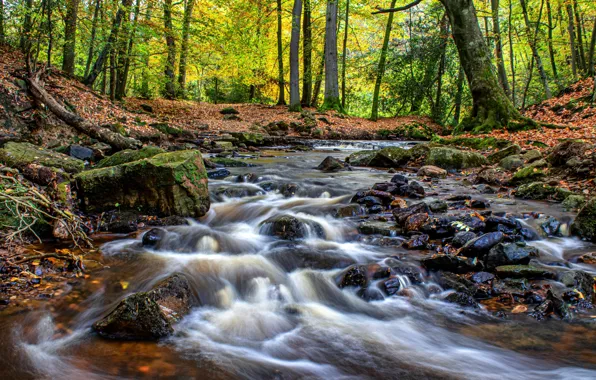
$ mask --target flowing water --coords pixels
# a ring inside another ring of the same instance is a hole
[[[100,260],[109,267],[95,272],[86,280],[73,285],[70,295],[39,310],[0,316],[0,377],[5,378],[38,378],[95,379],[140,378],[260,379],[383,378],[581,379],[596,378],[596,329],[590,318],[571,324],[553,320],[538,322],[514,315],[505,320],[493,316],[490,304],[479,310],[466,310],[441,300],[445,293],[428,277],[414,286],[406,275],[399,279],[404,290],[399,296],[366,303],[351,290],[338,288],[335,281],[342,269],[354,263],[394,263],[415,268],[426,252],[408,252],[394,245],[379,245],[355,232],[356,220],[333,218],[334,210],[347,203],[355,192],[392,177],[385,172],[366,169],[329,174],[313,170],[329,153],[319,150],[307,153],[276,152],[275,157],[250,161],[259,167],[232,169],[233,174],[258,173],[258,183],[298,183],[294,197],[286,198],[275,191],[266,193],[254,184],[236,183],[235,175],[223,181],[209,181],[214,195],[220,186],[244,186],[255,195],[247,198],[219,198],[206,216],[186,226],[168,227],[165,240],[155,250],[144,249],[140,242],[142,236],[104,236]],[[178,271],[186,274],[200,304],[176,326],[176,335],[161,342],[118,342],[101,339],[92,332],[90,325],[114,307],[127,294],[150,289],[156,282]],[[266,236],[261,222],[280,214],[289,214],[322,225],[323,233],[312,230],[305,239],[289,242]],[[532,244],[540,249],[545,263],[557,266],[593,248],[573,238],[541,240]],[[571,217],[552,204],[518,201],[515,205],[493,198],[493,211],[544,212],[564,220]],[[443,194],[475,191],[452,180],[428,190]],[[343,159],[355,145],[346,144],[330,154]],[[565,264],[594,272],[594,267]]]

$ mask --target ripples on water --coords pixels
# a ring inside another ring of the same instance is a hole
[[[455,305],[443,303],[430,280],[421,285],[412,285],[405,276],[401,284],[409,288],[408,297],[394,297],[366,303],[351,290],[337,288],[336,277],[350,263],[380,263],[393,254],[390,248],[374,247],[354,240],[354,222],[333,218],[331,210],[350,201],[348,195],[379,180],[380,173],[358,172],[333,178],[309,171],[312,164],[323,156],[315,156],[314,161],[305,161],[303,170],[292,173],[283,167],[274,169],[268,166],[251,170],[268,173],[268,179],[301,181],[310,188],[289,199],[275,193],[215,203],[204,218],[187,226],[168,227],[165,239],[156,250],[145,250],[140,243],[141,237],[110,242],[102,247],[103,256],[114,266],[114,274],[104,279],[104,286],[85,301],[85,310],[74,317],[71,333],[56,337],[54,324],[49,316],[42,317],[31,334],[15,331],[12,337],[29,363],[29,373],[54,378],[120,378],[107,369],[111,364],[80,366],[77,350],[88,350],[101,341],[90,332],[90,324],[112,307],[125,295],[110,285],[125,277],[131,284],[130,292],[149,289],[155,282],[175,272],[186,273],[203,306],[195,309],[177,326],[175,335],[159,345],[166,347],[185,360],[198,363],[206,360],[227,378],[466,378],[496,379],[543,378],[571,379],[596,378],[596,371],[548,362],[493,346],[486,342],[459,334],[454,326],[473,326],[493,319],[486,311],[464,311]],[[316,222],[323,227],[325,239],[313,233],[303,240],[285,243],[263,234],[262,222],[281,213]],[[572,239],[553,239],[532,243],[546,255],[562,261],[566,251],[581,248],[581,243]],[[343,181],[346,175],[358,178],[355,183]],[[231,183],[217,180],[212,187]]]

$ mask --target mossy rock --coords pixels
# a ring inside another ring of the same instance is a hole
[[[563,208],[567,211],[578,210],[584,207],[586,203],[586,200],[584,196],[571,194],[573,195],[570,195],[566,198],[565,199],[562,204]]]
[[[487,158],[490,163],[494,164],[499,162],[505,158],[510,156],[517,155],[521,153],[521,148],[519,145],[515,144],[514,145],[510,145],[510,146],[491,154]]]
[[[228,141],[214,141],[213,143],[216,148],[224,149],[228,150],[232,150],[234,148],[234,144],[232,142]]]
[[[84,172],[75,176],[79,196],[82,201],[83,208],[88,212],[101,212],[115,209],[136,211],[152,215],[167,216],[176,215],[180,216],[199,217],[205,214],[209,210],[210,204],[207,182],[207,175],[200,152],[196,151],[179,151],[160,154],[153,157],[116,166],[96,169]]]
[[[148,146],[138,150],[126,150],[118,152],[108,157],[101,160],[96,166],[96,168],[102,168],[114,166],[124,164],[130,162],[137,161],[143,159],[152,157],[159,154],[165,153],[165,150],[158,147],[152,146]]]
[[[264,141],[264,138],[262,134],[258,133],[252,133],[240,132],[238,133],[231,133],[232,136],[237,139],[238,143],[242,143],[247,145],[248,146],[258,146],[263,145]]]
[[[549,270],[537,267],[530,265],[506,265],[504,266],[498,266],[495,270],[496,274],[501,278],[508,278],[541,279],[553,279],[557,276],[555,273]]]
[[[434,134],[431,128],[424,124],[415,122],[414,123],[408,124],[403,125],[396,128],[392,131],[387,131],[391,134],[393,134],[401,138],[414,140],[427,141],[431,140],[433,138]]]
[[[374,151],[361,151],[353,153],[348,157],[347,157],[345,161],[351,165],[354,166],[368,166],[373,157],[374,157],[375,153]]]
[[[219,157],[214,157],[209,159],[212,163],[225,167],[246,167],[255,166],[242,161],[229,158]]]
[[[166,123],[154,123],[148,125],[153,128],[166,135],[178,138],[193,138],[195,137],[193,133],[189,131],[174,127],[173,127]]]
[[[499,163],[499,166],[504,169],[508,171],[515,171],[523,166],[525,162],[523,158],[519,155],[512,155],[502,159]]]
[[[347,158],[346,162],[353,166],[366,166],[384,168],[391,168],[403,166],[409,162],[412,157],[410,151],[402,148],[394,147],[388,147],[377,151],[362,151],[354,153]]]
[[[227,107],[220,110],[220,114],[225,115],[237,115],[240,113],[235,108],[231,107]]]
[[[514,185],[540,181],[546,177],[546,170],[548,167],[548,163],[542,159],[535,162],[520,169],[515,173],[511,179],[510,183]]]
[[[516,192],[516,196],[520,198],[534,200],[545,200],[552,197],[556,194],[557,190],[556,188],[542,182],[535,182],[527,184],[521,185]]]
[[[538,150],[530,150],[525,153],[521,155],[521,157],[525,162],[530,163],[531,163],[538,160],[542,158],[542,153]]]
[[[459,147],[465,147],[478,150],[497,149],[503,149],[512,144],[509,140],[502,139],[498,139],[493,137],[475,138],[469,138],[457,137],[455,138],[437,138],[433,139],[433,141],[441,144]]]
[[[426,165],[433,165],[448,170],[458,170],[479,167],[488,164],[487,159],[482,155],[477,153],[458,150],[458,149],[443,147],[434,147],[436,148],[431,148],[426,160]]]
[[[84,162],[66,155],[49,150],[44,149],[35,145],[28,143],[7,142],[0,151],[0,161],[8,166],[20,169],[31,164],[35,164],[51,168],[63,170],[68,173],[78,173],[84,170],[85,166]]]
[[[571,226],[571,231],[572,235],[577,236],[590,241],[596,242],[596,199],[592,199],[582,208]]]

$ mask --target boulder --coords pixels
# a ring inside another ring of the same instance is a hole
[[[513,176],[510,181],[510,184],[515,185],[540,181],[541,179],[545,178],[547,173],[548,163],[544,160],[538,160],[529,165],[527,165],[515,172]]]
[[[456,248],[460,248],[462,247],[468,242],[476,238],[477,236],[474,232],[468,231],[463,231],[456,233],[452,241],[452,245]]]
[[[218,166],[227,167],[247,167],[254,166],[243,161],[230,158],[220,157],[214,157],[209,159],[211,163],[212,163]]]
[[[521,148],[517,143],[489,155],[487,158],[490,163],[495,164],[499,162],[505,158],[513,155],[517,155],[521,153]]]
[[[543,182],[533,182],[519,186],[515,193],[516,197],[524,199],[539,200],[545,200],[551,197],[556,194],[556,188],[547,184]]]
[[[207,172],[207,175],[209,179],[213,179],[215,180],[219,179],[223,179],[231,175],[230,171],[224,168],[221,168],[213,170]]]
[[[587,301],[592,302],[594,294],[594,277],[589,273],[582,271],[575,271],[571,270],[566,272],[561,276],[560,281],[566,286],[581,292]]]
[[[555,273],[549,270],[529,265],[507,265],[505,266],[500,266],[496,267],[495,272],[500,278],[532,279],[555,279]]]
[[[98,212],[107,211],[117,208],[161,216],[168,216],[173,215],[195,217],[203,216],[210,209],[210,202],[207,184],[207,177],[200,151],[180,151],[169,153],[160,154],[150,158],[131,162],[116,166],[96,169],[84,172],[75,176],[79,196],[82,201],[82,205],[87,212]]]
[[[215,198],[220,201],[222,201],[227,198],[241,198],[254,196],[263,194],[266,192],[261,188],[256,186],[244,185],[232,185],[230,186],[222,186],[217,188],[214,192]]]
[[[365,235],[380,235],[390,237],[394,237],[398,235],[399,231],[397,227],[389,223],[381,221],[367,221],[358,225],[358,232]]]
[[[540,159],[543,157],[541,152],[538,150],[530,150],[520,156],[527,163],[531,163]]]
[[[525,163],[524,159],[521,156],[517,155],[514,155],[503,158],[499,163],[499,166],[504,169],[511,172],[515,171],[519,168],[523,166]]]
[[[493,268],[506,265],[519,265],[517,264],[525,265],[529,263],[531,259],[539,257],[539,251],[534,247],[528,246],[524,243],[517,243],[505,244],[501,243],[493,247],[486,256],[484,261],[487,268]]]
[[[349,164],[355,166],[366,166],[384,168],[391,168],[404,166],[410,161],[411,157],[409,150],[395,147],[388,147],[377,151],[369,151],[357,152],[351,155],[348,159]]]
[[[190,284],[184,275],[176,274],[157,284],[151,291],[135,293],[122,300],[116,308],[105,317],[93,324],[94,330],[103,338],[122,340],[156,340],[167,337],[174,332],[173,325],[189,312],[193,304]]]
[[[150,158],[159,154],[165,153],[165,150],[158,147],[152,146],[147,146],[139,150],[124,150],[116,153],[104,159],[97,163],[96,168],[100,168],[109,167],[115,166],[148,158]]]
[[[448,170],[458,170],[479,167],[488,164],[487,159],[482,155],[477,153],[458,150],[458,149],[442,147],[435,147],[430,149],[430,151],[426,160],[426,165],[433,165]]]
[[[220,114],[225,115],[237,115],[240,113],[235,108],[231,107],[227,107],[220,110]]]
[[[444,254],[436,254],[429,257],[422,259],[421,263],[423,267],[430,271],[437,271],[441,270],[456,273],[466,273],[474,271],[482,270],[482,264],[477,260],[463,257]]]
[[[361,205],[355,204],[351,204],[339,208],[335,213],[335,217],[340,218],[344,218],[360,216],[365,214],[365,210],[364,209]]]
[[[325,232],[321,225],[313,221],[300,219],[290,215],[278,215],[280,216],[275,216],[265,221],[261,224],[260,233],[264,235],[274,236],[284,240],[293,240],[305,238],[311,236],[325,237]]]
[[[340,288],[351,287],[360,287],[362,288],[368,286],[367,268],[364,266],[351,266],[346,270],[341,273],[339,278],[338,285]]]
[[[84,170],[85,166],[84,162],[75,158],[49,150],[44,149],[32,144],[28,143],[7,142],[0,151],[0,161],[8,166],[21,169],[29,165],[33,164],[54,169],[62,170],[68,173],[78,173]]]
[[[85,161],[91,161],[94,157],[94,153],[93,149],[92,149],[78,145],[71,145],[69,149],[69,155],[74,158]]]
[[[586,203],[586,200],[584,196],[578,195],[568,195],[570,196],[566,197],[562,204],[563,208],[567,211],[571,211],[578,210],[584,207]]]
[[[166,235],[166,231],[162,229],[158,228],[153,228],[145,233],[142,238],[142,242],[143,246],[148,247],[153,247],[158,246],[160,242],[164,239]]]
[[[505,237],[502,232],[491,232],[480,236],[467,242],[461,249],[460,254],[466,257],[482,257],[488,253],[495,246],[503,241]]]
[[[438,167],[429,165],[427,165],[422,167],[418,170],[417,175],[422,177],[439,178],[446,178],[447,176],[447,171]]]
[[[464,293],[456,292],[448,295],[445,299],[446,302],[457,304],[463,307],[479,308],[477,301],[471,296]]]
[[[427,204],[430,210],[434,213],[441,213],[447,211],[449,206],[448,205],[446,201],[442,200],[433,200],[435,201],[427,202]]]
[[[232,137],[237,139],[238,143],[247,145],[248,146],[260,146],[264,144],[264,137],[262,134],[258,133],[236,132],[231,133]]]
[[[336,172],[341,171],[346,169],[346,167],[345,163],[333,157],[329,156],[328,155],[321,163],[317,168],[317,170],[320,170],[326,172]]]
[[[428,235],[423,234],[421,235],[416,235],[412,237],[407,241],[403,243],[403,247],[410,250],[420,250],[428,248],[429,239]]]
[[[590,145],[584,142],[575,140],[569,140],[561,143],[553,148],[549,154],[546,159],[552,166],[557,167],[562,167],[566,166],[571,159],[575,157],[583,158],[584,154],[590,147]]]
[[[592,199],[582,208],[571,226],[571,231],[572,235],[577,236],[589,241],[596,242],[596,199]]]

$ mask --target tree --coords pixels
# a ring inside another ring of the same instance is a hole
[[[79,0],[67,0],[66,5],[67,13],[66,11],[64,34],[63,61],[62,70],[70,75],[74,75],[75,65],[75,49],[76,43],[77,17]]]
[[[166,78],[164,94],[164,97],[168,99],[173,99],[176,97],[175,70],[176,51],[174,31],[172,17],[172,0],[164,0],[163,10],[164,14],[164,30],[167,49],[167,55],[164,73]]]
[[[22,24],[22,28],[20,38],[20,49],[24,52],[29,52],[31,35],[32,21],[31,17],[33,10],[33,0],[24,0],[24,7],[23,11],[24,15]]]
[[[121,39],[122,49],[119,55],[118,72],[116,88],[116,99],[121,100],[126,96],[126,88],[128,82],[131,58],[133,50],[140,9],[140,0],[137,0],[133,16],[133,24],[130,29],[128,37],[124,36]]]
[[[97,30],[98,19],[99,17],[99,13],[101,6],[101,0],[96,0],[94,10],[92,21],[91,35],[90,37],[88,55],[85,68],[84,77],[87,77],[93,57],[94,53],[94,48]]]
[[[338,5],[337,0],[327,0],[326,19],[325,42],[325,94],[323,104],[321,108],[324,110],[335,110],[339,112],[343,112],[339,96],[338,71],[337,42],[337,23]]]
[[[283,57],[282,34],[282,0],[277,0],[277,49],[278,71],[278,83],[279,91],[277,105],[285,105],[285,93],[284,72]]]
[[[5,35],[4,16],[4,5],[3,0],[0,0],[0,44],[6,43],[5,42]]]
[[[349,27],[350,0],[346,0],[346,4],[344,26],[344,33],[342,55],[342,75],[341,73],[342,81],[342,85],[341,89],[342,93],[342,108],[346,108],[346,64],[347,50],[347,46]]]
[[[592,33],[589,51],[589,55],[588,74],[590,76],[596,76],[595,62],[596,56],[595,58],[596,50],[596,19],[595,19]],[[595,79],[595,88],[596,86],[596,77]]]
[[[303,80],[302,97],[301,104],[308,107],[312,101],[312,43],[312,28],[311,5],[311,0],[304,0],[303,31]]]
[[[195,0],[186,0],[183,20],[181,48],[179,66],[178,82],[180,90],[182,96],[185,96],[186,83],[187,67],[187,62],[189,51],[189,43],[190,27]]]
[[[491,0],[491,5],[493,25],[495,45],[495,53],[497,60],[498,75],[499,81],[501,85],[507,96],[511,96],[511,89],[510,89],[504,62],[501,32],[500,28],[499,9],[499,0]]]
[[[534,33],[532,32],[528,15],[527,8],[525,0],[520,0],[525,21],[527,38],[533,55],[534,60],[538,69],[541,81],[544,88],[547,100],[552,97],[551,92],[548,83],[548,79],[540,56],[538,52],[537,43],[537,39],[542,13],[544,1],[541,1],[541,5],[539,13],[539,17],[536,24],[536,32]]]
[[[292,27],[290,49],[290,101],[289,110],[293,112],[301,111],[299,80],[299,57],[300,35],[301,17],[302,5],[301,0],[294,0],[294,5],[292,15]]]
[[[552,13],[551,9],[550,0],[546,0],[547,15],[548,25],[548,43],[549,55],[554,78],[560,88],[561,87],[559,83],[559,77],[557,69],[557,64],[556,64],[554,47],[553,42],[553,28],[554,30]]]
[[[572,7],[569,2],[566,7],[567,12],[568,16],[568,30],[570,43],[571,55],[572,70],[574,79],[578,78],[577,77],[578,55],[576,50],[575,41],[575,30],[573,16],[573,12]]]
[[[381,49],[381,53],[376,74],[376,80],[373,94],[373,98],[371,116],[370,120],[377,121],[378,119],[378,110],[380,89],[385,69],[386,60],[392,26],[393,22],[394,14],[395,13],[391,12],[388,17],[387,23],[384,36],[383,44]],[[391,8],[395,8],[396,0],[392,0],[391,4]]]

